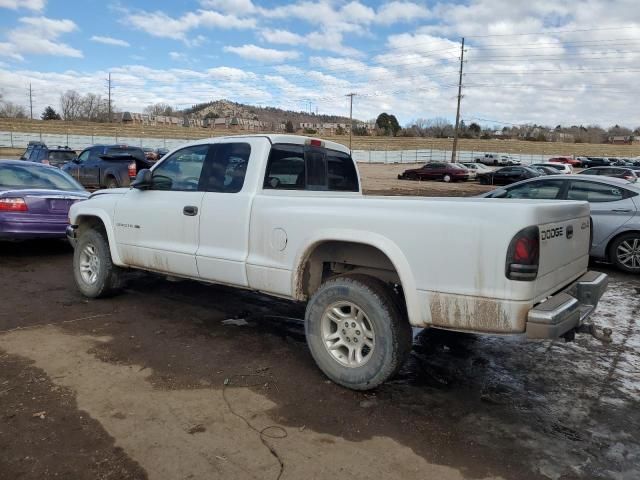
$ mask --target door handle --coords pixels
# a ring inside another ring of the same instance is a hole
[[[183,209],[183,214],[187,216],[193,216],[197,215],[198,211],[198,207],[194,206],[185,206]]]
[[[629,209],[614,209],[611,211],[618,213],[629,213],[633,210]]]

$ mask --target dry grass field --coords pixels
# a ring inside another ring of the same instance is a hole
[[[215,130],[192,127],[188,128],[177,126],[152,126],[112,124],[101,124],[89,122],[77,122],[0,119],[0,131],[29,132],[102,136],[166,138],[192,140],[209,137],[236,134],[244,134],[249,132],[224,129]],[[547,155],[604,156],[613,157],[633,157],[640,156],[640,145],[581,144],[550,142],[534,142],[514,140],[496,140],[460,139],[459,150],[466,151],[510,153],[516,154]],[[353,137],[353,150],[408,150],[421,149],[450,150],[452,146],[452,139],[388,137]],[[349,141],[348,136],[319,136],[347,145]]]

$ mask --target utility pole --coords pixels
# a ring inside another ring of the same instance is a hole
[[[30,119],[33,120],[33,110],[32,91],[32,85],[30,82],[29,87],[29,94],[30,112]]]
[[[453,145],[452,149],[451,162],[454,163],[456,162],[457,147],[459,132],[460,112],[460,107],[462,95],[462,78],[463,74],[464,52],[464,48],[465,40],[462,36],[461,43],[461,55],[460,59],[459,80],[458,89],[457,104],[457,108],[455,126]]]
[[[111,93],[112,87],[111,78],[111,74],[109,71],[108,78],[108,122],[111,123],[112,121],[112,112]]]
[[[358,94],[351,92],[345,96],[350,97],[350,116],[349,137],[349,146],[350,152],[352,149],[352,141],[353,119],[353,97],[357,95]]]

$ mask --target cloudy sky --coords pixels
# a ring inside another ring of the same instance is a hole
[[[355,92],[354,117],[371,119],[383,110],[397,115],[403,125],[416,117],[455,117],[461,36],[466,40],[463,86],[462,119],[497,125],[515,123],[625,125],[634,128],[640,126],[639,94],[640,62],[640,6],[637,0],[460,0],[456,1],[232,0],[126,0],[0,0],[0,92],[4,98],[28,107],[28,86],[32,83],[35,115],[50,103],[57,109],[59,93],[67,89],[105,94],[107,74],[112,73],[114,102],[120,110],[140,111],[150,103],[165,102],[179,108],[221,98],[248,103],[324,113],[348,114],[347,93]]]

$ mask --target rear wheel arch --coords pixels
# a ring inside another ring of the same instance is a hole
[[[374,242],[366,243],[350,239],[327,239],[317,241],[306,248],[304,254],[300,255],[293,277],[293,298],[302,301],[307,301],[326,281],[337,276],[358,274],[370,276],[390,285],[397,285],[396,290],[400,307],[409,319],[413,319],[414,323],[421,322],[419,311],[417,307],[418,302],[414,279],[408,263],[398,248],[392,245],[383,246]]]

